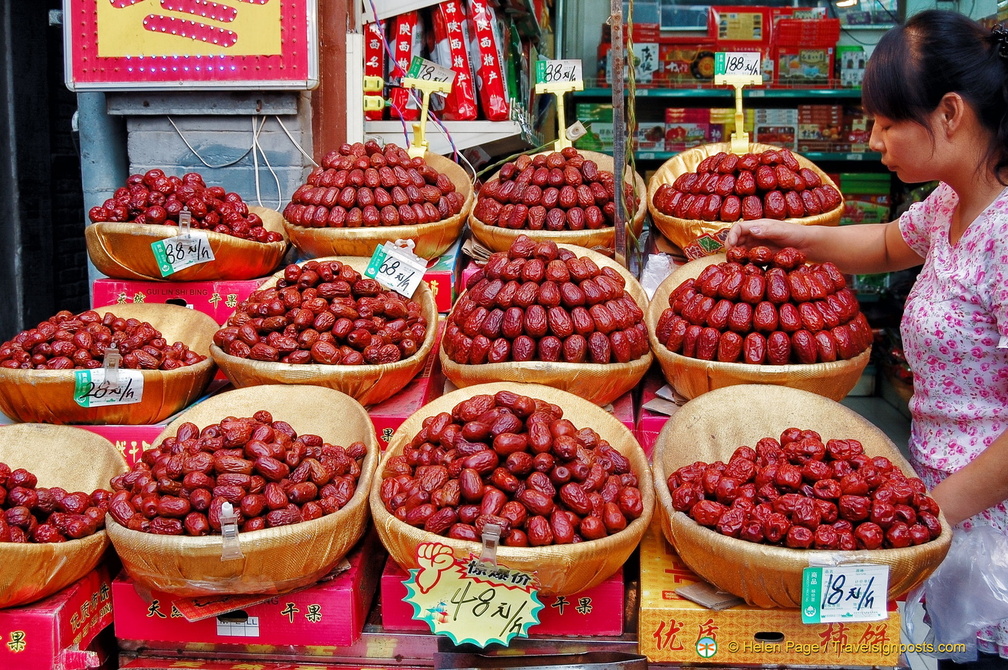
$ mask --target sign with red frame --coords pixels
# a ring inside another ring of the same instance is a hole
[[[65,79],[69,90],[133,90],[158,91],[192,89],[312,89],[318,84],[318,35],[317,0],[64,0]]]

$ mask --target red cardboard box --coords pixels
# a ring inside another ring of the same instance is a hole
[[[713,36],[719,45],[718,52],[723,50],[720,45],[728,43],[747,43],[752,46],[765,46],[770,44],[772,29],[770,7],[724,6],[711,6],[709,14],[709,34]]]
[[[400,425],[414,413],[435,398],[440,396],[443,386],[443,381],[440,369],[438,354],[440,339],[443,329],[443,324],[433,349],[424,368],[419,375],[398,393],[384,401],[368,408],[368,413],[374,425],[380,448],[384,450]]]
[[[461,250],[462,242],[461,236],[444,254],[430,262],[423,278],[427,283],[434,297],[438,312],[445,313],[449,312],[457,294],[456,283],[456,278],[460,270],[461,260],[464,255]]]
[[[593,588],[571,596],[538,596],[544,607],[539,613],[540,623],[530,629],[530,636],[543,635],[558,635],[584,637],[600,635],[612,636],[623,635],[623,609],[624,587],[622,568],[617,573]],[[389,558],[381,578],[380,599],[383,628],[392,631],[416,631],[429,632],[430,628],[425,622],[412,619],[414,607],[403,600],[408,593],[403,583],[409,573]]]
[[[101,278],[93,282],[93,307],[100,307],[145,302],[177,304],[195,309],[212,317],[220,324],[224,324],[240,302],[244,300],[269,277],[259,279],[194,282],[155,282]]]
[[[633,393],[631,391],[624,394],[612,402],[606,409],[611,409],[612,414],[624,424],[632,433],[635,428],[635,414],[633,400]]]
[[[658,391],[668,383],[661,374],[653,370],[644,379],[635,433],[637,439],[648,458],[650,459],[659,433],[671,415],[667,412],[673,412],[676,406],[671,401],[658,397]],[[654,408],[659,407],[662,411]]]
[[[167,426],[169,421],[163,423],[147,425],[81,425],[77,427],[83,428],[104,437],[114,444],[124,456],[130,468],[139,462],[142,452],[153,447],[156,439]]]
[[[106,566],[101,565],[80,580],[47,598],[32,604],[0,610],[0,667],[12,670],[51,668],[63,670],[80,670],[97,667],[103,662],[104,654],[99,650],[89,649],[94,638],[113,621],[110,579]]]
[[[385,554],[373,530],[347,557],[350,567],[333,579],[290,593],[265,597],[265,601],[222,615],[189,622],[173,604],[176,596],[152,591],[149,601],[142,598],[124,572],[112,583],[112,598],[116,610],[115,631],[117,639],[207,644],[302,646],[348,646],[359,638],[369,611]],[[208,606],[217,607],[221,597],[210,597],[205,599],[193,599],[197,606],[204,600]]]

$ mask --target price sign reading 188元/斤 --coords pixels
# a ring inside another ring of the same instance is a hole
[[[735,76],[744,77],[761,77],[761,55],[757,52],[717,52],[715,56],[715,76],[731,77]]]

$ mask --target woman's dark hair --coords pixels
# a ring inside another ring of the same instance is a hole
[[[988,154],[1002,183],[1008,168],[1008,37],[1000,30],[993,32],[961,13],[942,10],[925,10],[911,17],[902,25],[893,28],[881,37],[868,62],[862,84],[862,99],[865,111],[899,121],[909,120],[928,128],[927,116],[935,110],[944,95],[951,92],[959,93],[974,109],[980,121],[992,134]]]

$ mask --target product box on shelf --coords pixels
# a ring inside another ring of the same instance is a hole
[[[842,142],[843,112],[842,104],[803,104],[798,106],[798,152],[821,151],[835,151]]]
[[[826,87],[832,82],[834,70],[835,46],[778,46],[773,49],[775,68],[775,83],[780,85],[810,87]]]
[[[817,18],[813,19],[790,17],[782,17],[775,20],[773,28],[773,41],[776,46],[835,47],[840,35],[840,23],[838,19],[832,18]]]
[[[862,81],[867,61],[867,57],[863,46],[859,45],[838,45],[836,49],[836,59],[837,79],[840,86],[847,88],[856,88],[861,86]]]
[[[111,580],[106,567],[101,565],[81,579],[49,597],[35,603],[0,610],[0,667],[12,669],[57,668],[64,670],[81,670],[98,667],[104,661],[104,652],[91,644],[98,634],[113,623],[113,603],[110,594]]]
[[[839,185],[844,198],[844,210],[840,221],[841,225],[863,223],[882,223],[890,220],[891,198],[891,176],[884,173],[841,173]]]
[[[864,666],[896,666],[899,659],[900,635],[900,615],[894,602],[888,603],[888,619],[876,622],[858,622],[803,624],[800,609],[764,609],[743,604],[721,610],[711,610],[676,594],[677,589],[701,581],[675,553],[663,535],[659,523],[652,523],[640,545],[640,565],[641,573],[638,641],[640,653],[657,663],[709,663],[732,667],[745,664],[849,667]]]
[[[798,114],[797,109],[759,108],[755,110],[756,114],[753,137],[755,142],[783,147],[793,150],[797,150],[798,126]]]
[[[380,449],[385,448],[400,425],[414,413],[439,395],[444,386],[439,364],[438,351],[441,333],[439,333],[437,342],[421,372],[399,392],[391,397],[368,408],[368,414],[374,426]],[[440,330],[443,332],[443,322]]]
[[[558,635],[579,637],[600,636],[617,636],[623,634],[624,598],[623,570],[621,569],[595,587],[570,596],[538,596],[543,606],[539,613],[539,624],[530,629],[529,633],[533,638],[537,635]],[[414,607],[403,600],[408,592],[403,583],[409,576],[407,572],[390,558],[386,563],[379,588],[382,624],[387,631],[415,631],[429,632],[430,628],[426,622],[413,619]]]
[[[580,149],[606,153],[613,150],[613,112],[611,104],[591,103],[577,103],[575,109],[576,118],[586,127],[587,133],[574,142],[575,146]]]
[[[710,127],[709,142],[713,143],[726,141],[730,140],[731,134],[735,132],[735,108],[710,108]],[[743,130],[753,136],[755,131],[756,109],[746,107],[743,111]]]
[[[665,150],[665,140],[666,130],[664,121],[656,121],[638,120],[638,126],[635,138],[635,150],[649,152]]]
[[[121,574],[112,582],[112,598],[115,609],[115,633],[116,639],[204,644],[300,646],[349,646],[359,638],[369,611],[385,556],[376,534],[373,530],[346,556],[347,569],[331,579],[291,593],[255,597],[241,596],[211,596],[200,598],[182,598],[159,592],[150,592],[145,599],[126,574]],[[182,612],[200,612],[201,608],[210,615],[190,621]],[[234,608],[228,611],[229,603],[234,603]]]
[[[660,85],[672,86],[709,83],[713,81],[715,44],[711,42],[685,44],[668,41],[663,39],[659,44],[659,58],[660,64],[658,72],[655,76],[655,82]]]
[[[751,45],[770,45],[771,33],[770,7],[724,6],[711,6],[709,13],[709,30],[718,43],[718,51],[727,50],[722,48],[725,44],[740,43],[747,43]]]
[[[664,150],[668,152],[678,152],[708,142],[711,128],[710,116],[710,108],[665,108],[665,139]]]
[[[255,279],[188,282],[162,282],[99,278],[93,282],[93,307],[101,307],[145,302],[178,304],[208,314],[222,325],[230,317],[237,305],[244,300],[269,277]]]

